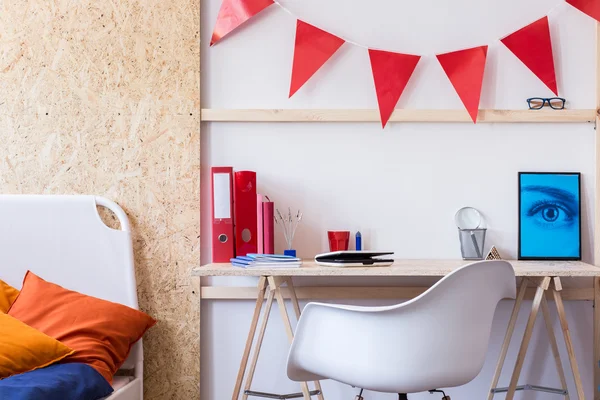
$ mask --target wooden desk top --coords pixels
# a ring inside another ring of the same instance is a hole
[[[396,260],[391,267],[348,267],[344,268],[319,266],[312,260],[304,261],[302,266],[298,268],[247,268],[233,267],[230,263],[211,264],[194,268],[191,276],[326,276],[370,276],[431,277],[444,276],[457,268],[469,263],[469,261],[459,260],[413,260],[404,259]],[[516,276],[541,277],[551,276],[568,277],[589,277],[600,276],[600,267],[578,261],[524,261],[508,260],[515,270]]]

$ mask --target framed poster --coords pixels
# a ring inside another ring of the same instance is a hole
[[[519,172],[519,216],[518,259],[523,260],[581,260],[581,194],[580,173],[546,172]]]

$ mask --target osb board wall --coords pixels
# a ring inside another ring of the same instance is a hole
[[[194,399],[199,397],[197,284],[190,279],[190,269],[199,264],[199,198],[200,154],[199,131],[199,0],[0,0],[0,189],[2,193],[97,194],[113,199],[123,207],[132,220],[140,307],[160,321],[145,337],[145,399]]]

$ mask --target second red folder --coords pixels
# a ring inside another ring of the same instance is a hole
[[[257,253],[257,201],[256,178],[256,173],[252,171],[239,171],[234,173],[234,204],[235,244],[237,256],[244,256],[249,253]]]

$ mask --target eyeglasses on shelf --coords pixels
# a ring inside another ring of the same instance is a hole
[[[527,101],[530,110],[537,110],[541,109],[546,105],[553,109],[557,110],[561,110],[565,108],[566,99],[559,97],[548,98],[535,97],[531,98],[528,98]]]

